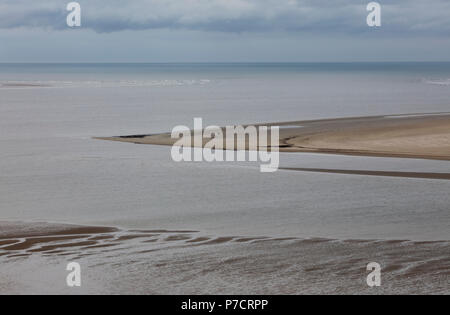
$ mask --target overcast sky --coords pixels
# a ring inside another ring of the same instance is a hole
[[[82,10],[82,27],[74,29],[68,28],[66,21],[68,0],[0,0],[0,62],[193,62],[328,61],[450,61],[450,0],[391,0],[379,1],[382,7],[382,26],[378,28],[369,28],[366,23],[368,0],[79,0]]]

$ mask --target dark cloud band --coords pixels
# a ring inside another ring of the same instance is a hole
[[[303,31],[333,33],[337,32],[354,33],[363,33],[369,31],[366,22],[366,5],[371,1],[355,0],[191,0],[137,0],[126,2],[119,0],[78,0],[82,8],[83,27],[98,32],[114,32],[126,30],[167,29],[181,29],[226,32],[236,32],[286,31],[291,32]],[[391,0],[387,3],[381,0],[383,21],[382,31],[387,34],[396,33],[450,35],[450,21],[447,16],[450,11],[450,0]],[[66,29],[66,6],[69,0],[44,0],[40,1],[18,0],[0,0],[0,29],[25,28],[48,28],[58,30]]]

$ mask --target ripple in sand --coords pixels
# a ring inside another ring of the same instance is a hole
[[[361,291],[357,278],[365,279],[367,261],[377,261],[382,265],[385,283],[395,283],[395,290],[422,292],[414,283],[426,282],[433,292],[442,293],[448,292],[448,277],[450,273],[450,261],[448,257],[450,242],[415,242],[403,240],[338,240],[319,238],[308,239],[230,236],[213,237],[185,231],[179,231],[157,230],[147,231],[130,231],[117,229],[113,232],[93,233],[91,228],[83,227],[80,231],[88,231],[92,233],[77,235],[60,235],[60,231],[37,237],[19,233],[15,239],[0,239],[2,246],[0,250],[1,261],[13,264],[27,260],[32,256],[40,256],[53,261],[59,258],[62,262],[86,259],[82,263],[100,274],[107,274],[108,268],[114,268],[120,277],[119,281],[134,279],[129,285],[154,292],[163,292],[172,285],[177,288],[199,288],[203,276],[210,283],[237,283],[245,289],[260,289],[246,292],[268,294],[275,292],[296,293],[307,293],[316,288],[322,292]],[[43,234],[39,231],[31,231],[32,235]],[[258,283],[270,283],[270,286],[258,285]],[[166,286],[155,286],[159,283],[165,282]],[[387,293],[392,287],[386,285]],[[219,292],[216,287],[210,292]],[[152,283],[156,283],[154,287],[148,288]],[[309,284],[301,287],[302,282]],[[179,292],[193,292],[188,290]]]

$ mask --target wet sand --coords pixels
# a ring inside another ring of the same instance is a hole
[[[107,227],[102,227],[82,226],[66,224],[39,222],[31,223],[0,221],[0,241],[15,238],[35,237],[44,236],[76,235],[105,233],[115,231],[118,229]]]
[[[281,152],[302,152],[368,156],[411,158],[446,160],[450,160],[450,113],[441,113],[439,114],[417,114],[382,116],[346,118],[259,124],[254,126],[280,126],[280,142],[268,145],[277,149]],[[172,139],[169,133],[150,135],[139,135],[108,137],[97,137],[96,139],[126,142],[140,144],[173,145],[177,139]],[[224,140],[224,145],[216,149],[248,149],[248,143],[245,144],[245,148],[227,147]],[[203,145],[210,140],[204,139]]]
[[[448,256],[450,245],[449,241],[365,240],[358,239],[342,240],[319,238],[304,239],[292,237],[277,238],[273,237],[217,236],[205,235],[197,231],[137,230],[73,226],[39,223],[40,228],[47,231],[45,236],[35,236],[36,223],[2,223],[1,227],[7,226],[10,231],[0,239],[0,294],[18,293],[67,294],[234,294],[354,294],[449,294],[450,260]],[[83,286],[75,290],[65,286],[66,264],[75,261],[82,265]],[[368,273],[366,267],[369,262],[378,262],[382,267],[382,287],[370,289],[365,282]],[[7,239],[13,235],[16,239]]]
[[[384,177],[393,177],[408,178],[427,179],[450,180],[450,173],[438,173],[416,172],[407,172],[385,171],[356,170],[332,169],[326,169],[304,168],[280,168],[283,170],[298,171],[303,172],[326,173],[334,174],[353,175],[379,176]]]

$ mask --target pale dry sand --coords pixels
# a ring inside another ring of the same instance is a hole
[[[384,116],[345,118],[307,121],[299,121],[276,123],[259,124],[255,126],[280,126],[280,142],[268,145],[274,148],[278,148],[280,152],[298,152],[323,153],[349,155],[374,156],[429,159],[444,160],[450,160],[450,113],[441,113],[439,114],[419,114]],[[139,144],[173,145],[178,139],[172,139],[170,133],[162,133],[164,134],[105,137],[95,138],[97,139],[127,142]],[[221,149],[237,150],[237,146],[229,148],[225,144]],[[210,140],[204,138],[203,145]],[[240,149],[248,149],[248,142],[245,147]]]

